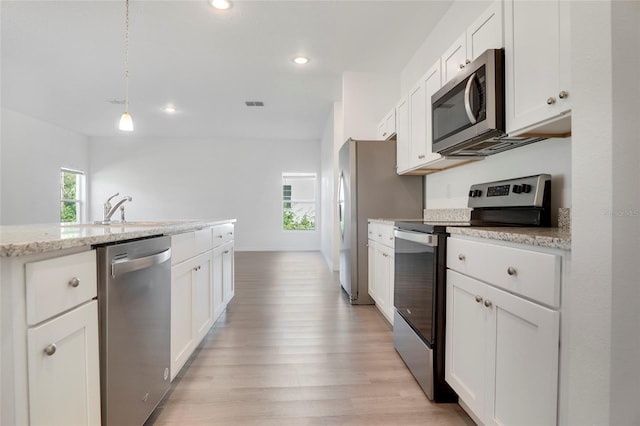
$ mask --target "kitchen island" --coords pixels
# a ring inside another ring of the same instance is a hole
[[[171,380],[177,374],[234,295],[234,219],[227,220],[142,222],[114,223],[107,225],[82,224],[78,225],[45,224],[0,227],[0,410],[0,424],[101,424],[101,412],[98,303],[100,297],[96,246],[166,235],[171,237],[171,328],[166,330],[167,337],[171,339]]]

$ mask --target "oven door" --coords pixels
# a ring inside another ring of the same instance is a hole
[[[435,294],[437,279],[437,254],[438,236],[434,234],[420,233],[401,230],[395,230],[395,261],[394,306],[398,312],[421,337],[428,346],[433,347],[435,340],[435,307],[436,299]]]

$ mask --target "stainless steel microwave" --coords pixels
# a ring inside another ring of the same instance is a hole
[[[443,155],[460,157],[485,156],[504,151],[520,145],[533,142],[542,138],[508,138],[505,132],[505,93],[504,51],[500,49],[489,49],[468,65],[431,97],[431,102],[433,151]]]

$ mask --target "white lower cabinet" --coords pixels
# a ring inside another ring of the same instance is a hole
[[[171,291],[171,379],[173,380],[234,296],[234,277],[233,224],[224,224],[191,233],[172,236],[172,246],[179,248],[179,256],[174,257],[172,268]]]
[[[373,223],[369,220],[368,261],[368,292],[375,302],[377,308],[390,323],[393,324],[394,261],[394,248],[393,225],[377,222]]]
[[[101,425],[100,402],[99,339],[98,325],[96,252],[92,250],[73,249],[15,257],[0,257],[2,318],[0,354],[0,425]]]
[[[445,378],[471,412],[485,425],[557,425],[560,312],[558,308],[550,307],[501,289],[476,278],[479,269],[467,268],[466,275],[452,269],[447,269],[446,367]],[[481,252],[471,251],[464,243],[457,245],[455,239],[451,239],[455,244],[449,244],[448,258],[455,257],[457,262],[473,258]],[[505,274],[517,281],[518,270],[528,261],[527,254],[523,251],[522,256],[511,268],[512,275],[505,270]],[[489,261],[478,268],[491,269],[496,266]],[[475,243],[490,249],[494,244]],[[540,287],[557,283],[537,282]]]
[[[100,398],[97,309],[97,302],[94,300],[69,312],[27,331],[28,350],[29,401],[30,425],[100,425]]]
[[[234,263],[234,246],[233,242],[229,242],[222,246],[222,270],[223,298],[223,302],[225,305],[229,303],[235,294]]]

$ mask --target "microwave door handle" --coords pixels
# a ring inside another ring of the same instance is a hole
[[[471,123],[472,124],[476,124],[477,120],[471,108],[471,87],[475,79],[476,74],[474,72],[469,78],[466,85],[465,92],[464,100],[465,108],[466,113]]]

